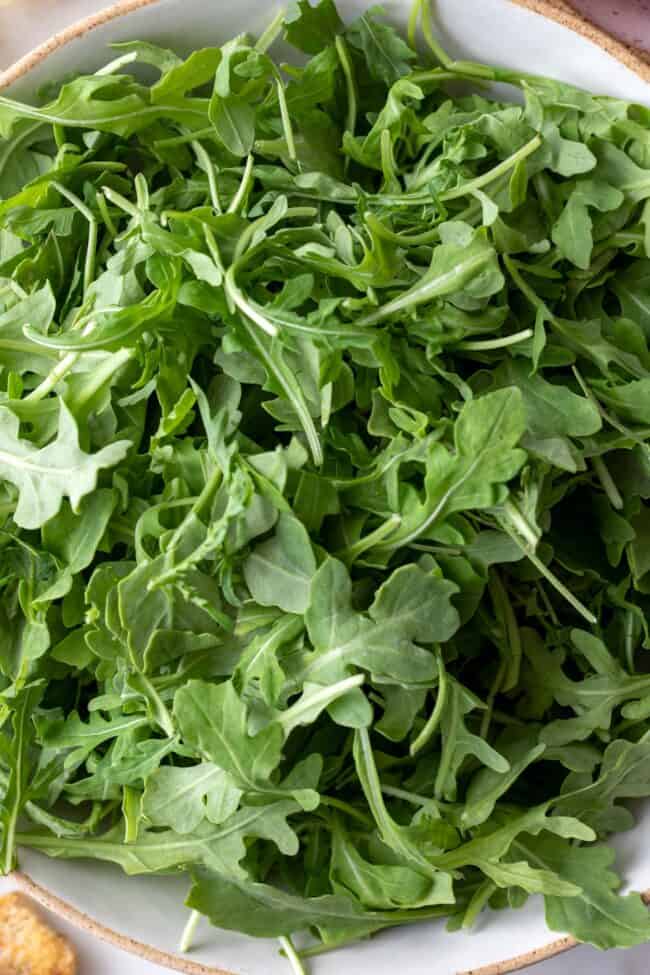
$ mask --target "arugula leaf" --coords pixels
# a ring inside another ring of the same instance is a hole
[[[389,551],[411,543],[427,534],[449,514],[469,508],[493,507],[505,495],[503,484],[516,474],[524,462],[526,452],[516,447],[523,433],[525,422],[522,397],[518,388],[510,387],[466,403],[454,425],[454,454],[440,443],[434,443],[427,458],[425,484],[426,498],[423,504],[414,493],[404,499],[400,526],[382,548]]]
[[[20,420],[6,409],[0,413],[0,476],[18,488],[19,496],[15,514],[16,524],[26,528],[39,528],[59,511],[64,497],[69,497],[73,510],[77,509],[83,497],[95,488],[99,470],[114,466],[123,459],[132,442],[124,440],[109,444],[94,454],[88,454],[80,449],[78,431],[72,415],[61,399],[59,406],[58,436],[52,443],[39,449],[19,437]]]
[[[462,763],[467,756],[474,755],[480,762],[496,772],[505,773],[509,771],[510,767],[508,760],[497,752],[483,739],[470,731],[464,719],[466,715],[476,708],[482,706],[481,702],[465,688],[453,680],[449,680],[446,691],[445,701],[440,720],[442,749],[436,779],[435,790],[437,796],[454,799],[456,792],[456,778]]]
[[[374,79],[390,86],[409,71],[409,62],[414,59],[415,54],[394,29],[379,19],[384,13],[383,7],[375,6],[362,15],[347,28],[345,35],[348,41],[358,50],[364,54],[368,70]]]
[[[287,800],[272,805],[242,808],[218,827],[208,823],[195,829],[191,835],[178,835],[171,830],[155,831],[142,831],[136,840],[130,843],[123,843],[122,831],[117,827],[96,837],[54,837],[35,832],[19,834],[20,844],[45,851],[52,856],[64,858],[90,857],[117,864],[130,876],[206,863],[216,870],[222,870],[232,875],[246,876],[239,864],[246,854],[245,837],[255,837],[275,841],[282,852],[288,855],[296,854],[297,846],[296,836],[285,820],[297,808],[293,802]]]
[[[259,937],[270,937],[311,927],[334,927],[339,931],[352,930],[355,934],[364,929],[371,931],[390,923],[389,916],[362,910],[350,896],[330,895],[313,898],[302,898],[267,884],[259,883],[244,885],[231,878],[208,871],[194,871],[193,885],[187,900],[188,906],[208,915],[213,923]]]
[[[538,374],[530,376],[524,362],[513,360],[503,364],[496,372],[504,386],[515,386],[521,391],[526,412],[528,432],[534,437],[541,439],[564,436],[575,437],[583,437],[593,435],[601,429],[602,419],[595,403],[571,390],[569,386],[552,384]]]
[[[407,906],[414,908],[440,903],[440,892],[433,880],[408,867],[385,864],[374,864],[364,858],[339,825],[334,831],[330,874],[335,891],[342,894],[352,893],[356,899],[371,908],[382,910],[390,910]]]
[[[450,875],[435,866],[424,851],[419,848],[417,842],[417,833],[401,826],[392,818],[386,807],[370,741],[367,730],[356,731],[354,745],[354,754],[356,769],[370,809],[375,820],[381,840],[389,848],[403,861],[420,873],[434,882],[437,897],[441,903],[453,903],[455,899],[452,889]]]
[[[578,181],[552,231],[552,238],[560,253],[578,267],[586,270],[590,268],[593,245],[593,222],[589,212],[589,207],[595,207],[604,212],[620,207],[623,201],[623,193],[615,187],[590,181]]]
[[[459,626],[458,615],[451,601],[452,595],[459,590],[454,584],[426,573],[423,569],[415,565],[408,565],[395,570],[377,591],[368,613],[376,623],[402,632],[407,638],[426,643],[442,642],[450,638]]]
[[[194,51],[184,61],[175,57],[172,52],[165,51],[160,66],[162,70],[162,76],[151,89],[151,97],[154,102],[162,101],[166,98],[183,95],[190,91],[194,90],[211,81],[222,60],[222,51],[217,48],[207,48]],[[116,45],[119,49],[123,45]]]
[[[157,768],[147,780],[143,798],[143,814],[154,827],[166,826],[181,834],[192,833],[205,818],[218,825],[224,822],[237,810],[242,793],[232,784],[227,773],[208,763],[202,763],[196,766],[181,768],[164,766]]]
[[[271,773],[278,767],[282,756],[283,733],[278,725],[271,725],[253,737],[248,735],[246,707],[236,693],[230,681],[216,686],[199,681],[190,681],[175,694],[174,714],[185,742],[229,775],[235,786],[243,791],[272,796],[281,796],[287,793],[280,787],[274,787],[270,782]],[[318,796],[313,789],[296,789],[290,794],[307,809],[313,809],[318,803]]]
[[[295,47],[308,54],[316,55],[334,41],[335,36],[342,31],[343,25],[333,0],[320,0],[313,6],[309,0],[294,0],[289,6],[284,18],[286,40]]]
[[[148,720],[141,714],[126,716],[121,715],[107,719],[97,712],[92,713],[88,722],[84,722],[75,711],[65,718],[39,718],[36,723],[41,733],[41,738],[46,747],[60,749],[75,749],[66,758],[66,762],[71,765],[75,765],[96,747],[113,738],[146,725]]]
[[[280,938],[297,971],[303,962],[288,937],[307,930],[315,939],[305,956],[433,916],[468,928],[486,907],[518,906],[532,893],[544,894],[549,926],[604,948],[649,940],[648,914],[637,894],[620,897],[608,847],[592,844],[634,824],[630,801],[649,798],[650,679],[646,660],[650,582],[650,188],[646,108],[503,67],[453,60],[440,48],[425,5],[416,3],[407,42],[375,6],[346,27],[333,0],[295,0],[256,40],[244,35],[181,56],[145,41],[125,42],[104,68],[51,87],[38,105],[0,96],[0,823],[3,870],[11,869],[23,844],[51,856],[111,861],[130,874],[176,872],[193,877],[189,904],[229,930]],[[304,55],[301,65],[276,63],[270,53],[280,34]],[[418,55],[418,21],[437,68]],[[515,87],[524,98],[503,103],[494,92]]]
[[[225,97],[214,95],[210,105],[209,117],[216,134],[226,149],[235,156],[240,157],[246,156],[252,149],[255,136],[255,112],[251,105],[242,97],[233,95]]]
[[[360,324],[372,325],[383,319],[443,296],[460,294],[465,291],[473,297],[486,297],[499,291],[503,283],[495,252],[483,231],[474,231],[459,222],[456,226],[448,224],[446,234],[444,224],[441,230],[443,243],[433,249],[431,266],[416,284],[398,297],[364,318]]]
[[[24,336],[23,326],[28,323],[39,331],[46,332],[55,316],[56,302],[50,283],[46,283],[43,287],[37,289],[2,311],[0,315],[0,363],[6,368],[16,372],[32,372],[46,377],[55,364],[56,359],[55,354],[38,346]]]
[[[632,823],[633,819],[626,808],[617,804],[616,799],[636,798],[647,794],[647,770],[646,757],[649,743],[641,741],[636,743],[619,739],[608,745],[604,753],[601,766],[593,783],[581,784],[571,792],[569,781],[556,806],[558,810],[569,815],[579,813],[582,819],[599,832],[604,833],[625,828]]]
[[[116,493],[109,489],[99,488],[84,498],[76,515],[70,506],[64,503],[56,519],[51,519],[42,526],[42,538],[44,547],[63,563],[67,564],[71,573],[78,573],[91,565],[99,548],[117,503]]]
[[[9,775],[3,798],[2,816],[0,820],[2,827],[2,845],[0,849],[3,873],[8,873],[14,868],[16,835],[20,816],[23,809],[28,800],[30,785],[29,781],[32,764],[30,753],[30,745],[33,738],[33,728],[32,721],[33,711],[40,701],[44,688],[39,685],[31,685],[22,690],[17,699],[12,721],[12,734],[6,756],[11,762]]]
[[[572,846],[556,837],[542,836],[531,842],[517,840],[517,847],[527,854],[531,862],[542,864],[563,878],[581,887],[581,895],[569,898],[553,896],[545,897],[547,923],[553,931],[568,931],[583,941],[587,935],[590,942],[603,949],[616,945],[629,947],[646,942],[650,928],[650,921],[646,907],[638,894],[618,895],[615,891],[619,884],[618,878],[608,868],[614,860],[614,851],[604,847],[584,848]]]
[[[283,512],[280,516],[274,538],[256,547],[244,564],[243,569],[245,579],[252,596],[260,605],[277,606],[285,612],[303,614],[309,605],[309,591],[312,578],[316,571],[316,563],[308,535],[300,521]]]
[[[462,814],[462,823],[467,826],[476,826],[489,819],[498,801],[513,785],[527,768],[543,756],[547,747],[536,740],[538,736],[535,730],[512,739],[499,742],[499,753],[509,765],[505,772],[501,768],[485,767],[478,770],[471,778],[466,795],[466,806]],[[570,814],[570,810],[564,805],[563,810]]]
[[[347,570],[340,561],[328,557],[315,575],[312,583],[310,604],[305,616],[307,630],[314,649],[306,658],[302,674],[303,679],[325,683],[344,678],[349,673],[348,668],[355,665],[399,683],[419,683],[432,681],[436,673],[436,665],[432,654],[412,643],[408,635],[413,632],[413,622],[407,615],[401,619],[392,617],[387,621],[381,614],[381,596],[375,611],[375,620],[370,620],[363,614],[355,612],[351,604],[352,588]]]

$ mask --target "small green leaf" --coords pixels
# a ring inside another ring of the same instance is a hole
[[[73,512],[77,510],[84,496],[94,489],[101,469],[115,466],[126,454],[131,445],[130,441],[120,441],[107,445],[92,455],[80,450],[78,431],[74,419],[63,401],[60,401],[58,435],[50,445],[39,449],[19,436],[19,419],[6,409],[0,410],[0,476],[18,488],[19,499],[15,515],[16,524],[26,528],[39,528],[59,511],[64,497],[69,497]]]
[[[244,564],[244,576],[252,596],[260,605],[275,606],[292,613],[303,613],[309,604],[309,594],[311,581],[316,571],[316,563],[309,537],[301,522],[287,514],[281,514],[274,537],[258,546]]]
[[[233,785],[227,773],[207,763],[185,768],[161,766],[147,779],[143,800],[143,814],[152,825],[157,827],[166,826],[181,834],[193,833],[205,818],[218,825],[226,821],[238,808],[242,792]]]
[[[370,75],[376,80],[382,82],[388,87],[409,71],[409,62],[414,59],[415,54],[394,29],[379,19],[384,13],[383,8],[376,6],[371,8],[348,27],[346,31],[346,37],[353,46],[364,54]]]
[[[334,41],[336,35],[344,28],[333,0],[318,0],[313,6],[309,0],[292,0],[285,15],[284,21],[287,41],[295,47],[309,54],[316,55]]]
[[[234,95],[220,96],[215,94],[210,102],[209,117],[217,136],[225,148],[233,155],[240,158],[250,153],[252,149],[255,137],[256,116],[254,108],[242,97]]]

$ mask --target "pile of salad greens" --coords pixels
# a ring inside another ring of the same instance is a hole
[[[181,58],[148,42],[119,43],[116,58],[95,74],[67,79],[40,108],[0,96],[0,781],[1,867],[11,871],[19,845],[57,857],[110,860],[129,874],[187,872],[190,907],[221,927],[280,939],[297,972],[302,963],[290,936],[301,931],[304,957],[404,923],[444,916],[452,928],[470,927],[484,908],[517,908],[532,894],[544,894],[548,926],[603,948],[650,940],[650,917],[639,895],[619,896],[612,850],[597,841],[634,823],[624,800],[650,793],[650,109],[546,79],[449,58],[435,40],[427,2],[414,5],[407,44],[376,7],[346,27],[331,0],[299,0],[255,42],[245,35]],[[300,67],[275,63],[266,51],[280,34],[308,57]],[[489,81],[509,84],[520,101],[494,101]]]

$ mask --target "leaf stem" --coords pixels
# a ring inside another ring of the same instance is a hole
[[[154,148],[166,148],[191,143],[196,140],[207,138],[214,138],[215,132],[213,125],[167,138],[155,140],[153,144]]]
[[[254,346],[257,354],[268,374],[278,383],[292,407],[301,425],[309,446],[315,466],[320,467],[323,462],[323,452],[318,433],[301,387],[296,381],[294,375],[285,363],[281,349],[275,349],[273,344],[268,348],[268,338],[257,328],[253,328],[246,317],[242,322]]]
[[[276,84],[278,99],[282,124],[289,157],[294,163],[297,158],[293,129],[287,103],[285,90],[281,78],[276,78]]]
[[[422,0],[413,0],[410,11],[407,30],[407,37],[409,45],[413,50],[416,50],[417,40],[417,30],[420,18]]]
[[[408,39],[410,47],[415,51],[418,21],[420,21],[423,35],[428,46],[436,59],[443,67],[448,67],[453,61],[442,47],[433,32],[433,28],[430,5],[433,0],[414,0],[408,24]]]
[[[435,36],[433,32],[433,26],[431,12],[431,5],[435,0],[421,0],[421,23],[423,35],[427,44],[435,57],[445,69],[452,65],[452,60]]]
[[[259,37],[255,44],[255,50],[261,53],[265,53],[272,45],[282,32],[286,11],[286,7],[281,7],[274,18]]]
[[[628,668],[631,674],[635,674],[635,663],[634,658],[635,652],[634,629],[635,618],[633,612],[628,609],[625,614],[624,629],[624,635],[625,657]]]
[[[503,509],[506,516],[526,542],[535,551],[539,542],[539,536],[522,513],[517,505],[512,499],[508,499],[504,504]]]
[[[472,928],[477,918],[497,888],[492,881],[487,880],[481,884],[472,897],[463,917],[462,925],[463,929]]]
[[[593,456],[592,461],[593,467],[608,498],[613,508],[617,510],[622,510],[624,506],[624,501],[602,457],[600,456]]]
[[[394,314],[430,301],[434,298],[453,290],[454,282],[459,282],[465,274],[468,278],[473,274],[477,274],[492,258],[491,251],[487,250],[469,257],[465,261],[434,277],[430,277],[430,272],[426,272],[418,283],[403,294],[381,306],[375,311],[362,317],[357,324],[361,327],[374,325]]]
[[[353,749],[355,766],[374,819],[383,841],[419,871],[430,877],[437,877],[438,871],[415,846],[410,843],[405,834],[390,815],[384,802],[381,784],[375,761],[369,734],[367,728],[356,729]]]
[[[140,172],[136,174],[134,181],[134,185],[136,193],[136,199],[138,208],[141,212],[149,210],[149,191],[146,179],[143,174]]]
[[[96,218],[92,212],[78,196],[54,179],[50,185],[72,204],[85,217],[89,226],[85,261],[84,265],[83,292],[85,297],[94,279],[95,257],[97,246],[97,234],[98,230]]]
[[[95,76],[104,76],[113,74],[125,65],[132,63],[137,60],[138,55],[138,51],[130,51],[120,56],[119,56],[106,64],[96,71],[94,72]]]
[[[25,804],[23,808],[24,813],[28,816],[31,821],[40,825],[57,835],[64,835],[64,829],[71,827],[73,830],[77,824],[68,824],[43,808],[35,802],[28,800]],[[9,774],[4,769],[0,768],[0,786],[6,790],[9,780]]]
[[[210,196],[213,207],[217,214],[222,214],[222,210],[219,197],[214,164],[205,148],[198,140],[194,139],[190,144],[196,156],[198,163],[205,172],[207,177]]]
[[[300,698],[286,710],[280,713],[275,722],[284,728],[288,725],[290,731],[296,725],[301,723],[301,718],[313,711],[314,707],[325,708],[352,690],[361,686],[365,680],[365,674],[359,674],[346,678],[332,685],[323,686],[321,690],[307,694],[304,701]]]
[[[192,910],[180,938],[179,945],[179,951],[184,954],[189,951],[192,945],[197,928],[202,916],[199,911]]]
[[[17,101],[4,96],[0,96],[0,106],[4,107],[12,113],[17,111],[22,117],[36,119],[54,126],[70,127],[88,129],[100,129],[107,124],[145,117],[159,117],[167,112],[170,118],[189,116],[195,119],[199,118],[205,120],[204,110],[192,107],[186,107],[175,104],[165,105],[161,104],[149,105],[142,104],[124,111],[117,111],[113,116],[88,117],[83,113],[75,117],[68,111],[63,110],[63,114],[57,116],[50,110],[52,105],[41,108]],[[102,161],[101,168],[108,168],[110,163]]]
[[[362,823],[367,827],[373,827],[374,823],[372,819],[359,810],[352,806],[348,803],[335,797],[331,797],[326,795],[321,795],[320,800],[320,806],[324,806],[333,808]]]
[[[436,800],[432,797],[423,796],[400,788],[385,785],[381,785],[382,793],[390,797],[400,799],[413,805],[422,807],[430,805],[437,805]]]
[[[504,686],[504,679],[507,668],[507,661],[504,656],[500,662],[497,671],[486,700],[486,708],[483,714],[479,734],[482,739],[487,740],[488,733],[493,715],[495,699],[501,690],[507,690]]]
[[[70,371],[74,366],[82,355],[82,351],[70,351],[53,368],[45,379],[25,397],[25,401],[34,402],[38,402],[47,396]],[[85,336],[91,334],[97,323],[94,321],[90,321],[82,331],[80,335]]]
[[[420,246],[438,241],[440,237],[440,231],[437,227],[419,234],[408,235],[398,233],[389,229],[372,213],[368,213],[365,218],[366,226],[377,236],[383,239],[405,246]]]
[[[416,738],[411,744],[409,751],[412,758],[421,751],[434,735],[439,725],[446,702],[448,685],[447,681],[446,670],[439,656],[437,657],[438,675],[438,685],[436,701],[434,708],[429,718]]]
[[[640,446],[646,453],[648,449],[647,440],[637,434],[636,432],[629,429],[614,416],[608,412],[594,394],[584,379],[576,366],[572,366],[572,371],[584,394],[595,407],[603,418],[614,429]]]
[[[167,547],[168,556],[172,557],[181,540],[187,526],[188,518],[192,516],[200,520],[205,511],[211,504],[215,494],[222,482],[223,476],[221,469],[216,465],[213,470],[187,516],[175,530]],[[197,548],[182,561],[172,567],[149,583],[150,590],[156,589],[175,580],[183,571],[186,565],[195,564]]]
[[[586,621],[593,625],[598,622],[597,617],[579,601],[552,571],[535,553],[529,544],[521,539],[517,531],[513,530],[506,516],[501,522],[503,528],[519,545],[526,556],[534,566],[548,581],[556,590]]]
[[[113,221],[107,206],[105,193],[99,190],[96,195],[96,200],[101,216],[110,235],[113,239],[118,235],[118,231]]]
[[[454,347],[460,351],[474,351],[478,352],[495,350],[511,346],[527,340],[533,337],[534,333],[533,329],[527,328],[511,335],[496,338],[487,340],[478,340],[474,341],[470,340],[460,342]]]
[[[504,263],[512,279],[518,288],[536,310],[539,309],[543,314],[546,321],[554,321],[554,316],[546,304],[535,292],[528,284],[518,269],[517,265],[513,259],[508,255],[504,255]]]
[[[493,568],[490,572],[488,586],[496,618],[501,625],[505,642],[506,657],[504,657],[503,662],[487,701],[488,706],[484,716],[481,736],[486,738],[490,715],[496,695],[500,690],[507,691],[512,689],[518,684],[522,654],[522,644],[518,623],[508,593],[497,570]]]
[[[354,562],[362,553],[372,548],[389,536],[400,526],[402,520],[400,515],[394,514],[372,532],[358,540],[357,542],[337,552],[335,556],[348,563]]]
[[[227,269],[224,281],[224,287],[227,295],[239,312],[252,322],[268,335],[273,338],[278,335],[278,328],[267,318],[252,304],[248,300],[237,284],[235,276],[236,269],[233,265]]]
[[[17,836],[18,821],[25,801],[28,785],[25,781],[25,760],[28,753],[27,730],[31,725],[32,717],[32,707],[29,707],[29,697],[25,697],[19,704],[14,714],[13,725],[13,739],[12,746],[15,750],[7,790],[4,799],[4,834],[2,838],[3,861],[0,872],[6,875],[13,869]],[[22,693],[29,695],[29,691]]]
[[[354,136],[356,128],[357,118],[357,92],[355,76],[347,45],[344,39],[341,35],[337,35],[335,41],[336,49],[343,73],[345,78],[348,103],[345,127],[345,131]]]
[[[395,157],[394,159],[392,136],[387,128],[381,133],[380,142],[381,165],[384,177],[385,186],[399,185],[396,172]]]
[[[132,786],[128,785],[123,787],[122,802],[122,811],[124,822],[124,843],[129,844],[137,842],[141,799],[142,793]]]
[[[142,689],[153,712],[152,716],[163,732],[170,738],[174,738],[176,733],[172,717],[167,707],[158,692],[149,679],[144,673],[140,672],[137,676],[142,685]]]
[[[500,177],[516,166],[522,160],[526,158],[538,150],[542,144],[542,136],[536,135],[531,140],[492,169],[461,185],[441,193],[439,198],[443,202],[451,201],[472,193]]]
[[[278,940],[286,957],[289,961],[292,969],[295,975],[306,975],[306,971],[303,965],[300,957],[296,951],[289,936],[280,936]]]
[[[102,191],[105,197],[114,205],[138,221],[140,218],[140,213],[137,206],[124,197],[122,194],[108,186],[103,186]]]
[[[228,208],[227,213],[237,213],[242,205],[245,199],[253,180],[253,170],[254,160],[252,154],[248,154],[242,177],[239,187]]]

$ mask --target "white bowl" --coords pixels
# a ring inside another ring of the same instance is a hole
[[[199,929],[195,947],[190,956],[178,956],[177,944],[188,914],[183,902],[189,883],[180,877],[127,877],[103,863],[54,861],[32,851],[22,851],[19,883],[43,903],[102,938],[169,968],[204,975],[287,975],[288,963],[278,955],[276,942],[257,940],[210,928],[206,921]],[[590,89],[650,105],[650,71],[625,48],[568,12],[560,0],[522,0],[523,6],[504,0],[439,0],[437,17],[443,42],[452,55],[554,76]],[[0,76],[0,87],[11,85],[12,96],[28,97],[44,83],[75,70],[94,70],[106,60],[108,42],[141,38],[184,51],[224,41],[243,30],[258,32],[272,19],[276,4],[267,0],[125,0],[52,38]],[[563,951],[576,943],[570,938],[555,939],[546,928],[541,899],[533,897],[522,910],[484,914],[475,933],[447,934],[439,921],[384,933],[373,940],[314,960],[313,975],[392,975],[397,964],[408,975],[456,975],[502,975]],[[650,887],[650,849],[644,839],[650,826],[650,802],[642,810],[638,827],[617,839],[620,868],[630,889]],[[384,5],[393,21],[405,23],[411,0],[385,0]],[[339,0],[340,11],[349,18],[369,7],[371,0]]]

